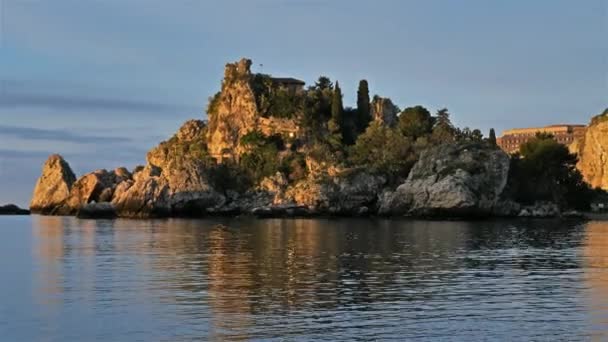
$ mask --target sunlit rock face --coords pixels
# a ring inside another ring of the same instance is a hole
[[[43,167],[42,173],[37,182],[35,187],[30,205],[31,211],[35,213],[50,214],[68,198],[72,186],[76,180],[76,178],[68,163],[58,154],[50,155]]]
[[[379,96],[375,96],[371,103],[371,110],[372,118],[376,121],[386,125],[391,126],[395,125],[397,121],[398,108],[395,106],[389,98],[384,98]]]
[[[239,62],[226,64],[221,91],[216,99],[211,102],[208,109],[209,121],[207,136],[207,141],[210,154],[220,160],[224,154],[238,155],[242,152],[239,144],[240,138],[257,127],[258,113],[255,97],[251,84],[252,78],[251,69],[251,60],[242,58]]]
[[[147,153],[147,165],[138,172],[134,173],[132,181],[125,182],[117,187],[112,201],[119,216],[136,217],[175,215],[201,214],[208,208],[223,204],[224,198],[213,189],[208,180],[208,166],[203,155],[205,149],[204,142],[206,127],[202,121],[196,120],[190,120],[185,123],[172,138],[160,144]]]
[[[442,215],[452,216],[467,215],[490,215],[497,204],[507,182],[509,167],[509,156],[501,150],[481,144],[467,143],[447,144],[432,148],[423,152],[419,160],[412,169],[406,181],[393,192],[384,194],[381,199],[379,213],[386,214],[429,215],[437,216]]]
[[[571,146],[571,152],[577,153],[579,157],[579,161],[577,167],[581,172],[586,182],[593,187],[599,187],[608,191],[608,112],[594,118],[582,139]]]

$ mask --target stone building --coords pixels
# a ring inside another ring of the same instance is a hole
[[[293,94],[298,93],[304,90],[304,88],[305,82],[294,78],[293,78],[272,77],[271,79],[273,83],[274,83],[289,90],[289,92]]]
[[[585,125],[572,124],[559,124],[542,127],[524,128],[511,129],[504,131],[501,137],[497,138],[497,143],[505,152],[510,153],[518,152],[521,145],[525,143],[532,138],[538,133],[545,133],[553,135],[556,141],[565,145],[570,145],[578,138],[582,137],[585,133],[586,127]]]

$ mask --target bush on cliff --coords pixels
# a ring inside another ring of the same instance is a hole
[[[251,86],[255,95],[256,103],[259,113],[264,117],[293,118],[300,113],[303,109],[305,98],[304,94],[293,92],[276,84],[269,75],[263,74],[255,74],[252,79]]]
[[[241,145],[249,150],[241,156],[239,164],[241,169],[246,176],[255,184],[265,177],[272,175],[279,170],[280,164],[280,160],[278,155],[279,151],[285,147],[279,136],[268,137],[258,131],[252,131],[241,138]]]
[[[354,146],[349,149],[349,161],[352,166],[361,166],[365,167],[372,172],[384,174],[388,176],[406,176],[416,160],[416,154],[413,149],[413,145],[410,139],[402,134],[396,129],[374,122],[367,129],[364,133],[359,136]]]

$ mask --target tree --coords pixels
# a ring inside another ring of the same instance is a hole
[[[255,184],[265,177],[272,175],[279,170],[280,164],[278,153],[284,146],[283,142],[279,136],[266,137],[261,131],[252,131],[240,138],[240,144],[248,150],[242,155],[239,161],[239,165],[244,174],[248,177],[251,183]]]
[[[577,158],[575,154],[570,154],[567,147],[555,141],[552,136],[538,133],[536,137],[521,145],[519,154],[514,155],[512,159],[509,180],[511,191],[516,200],[523,203],[531,203],[542,200],[551,201],[563,207],[569,207],[579,209],[588,209],[591,188],[583,181],[581,174],[576,168]]]
[[[471,130],[469,127],[465,127],[461,129],[459,128],[454,128],[454,136],[457,141],[461,141],[480,142],[483,140],[483,135],[479,129],[475,129]]]
[[[332,145],[335,147],[342,142],[344,125],[343,123],[344,117],[344,111],[342,101],[342,95],[340,87],[338,82],[336,82],[333,92],[331,107],[331,118],[328,124],[328,128],[330,132],[331,137],[329,138]]]
[[[358,114],[357,110],[350,107],[346,107],[343,111],[342,129],[343,143],[346,145],[352,145],[356,142],[357,136],[362,132],[359,132],[358,119]]]
[[[397,129],[388,127],[378,122],[372,122],[363,134],[359,136],[354,146],[350,147],[349,161],[354,165],[367,167],[371,172],[381,173],[389,176],[406,177],[408,172],[415,162],[416,156],[412,149],[412,145],[411,141],[400,133]]]
[[[433,128],[432,136],[433,140],[437,143],[441,143],[452,142],[454,141],[457,133],[450,119],[450,115],[447,108],[443,108],[437,112],[435,121],[435,125]]]
[[[497,146],[497,141],[494,128],[491,128],[489,134],[489,136],[488,141],[491,146]]]
[[[471,141],[480,142],[483,140],[483,136],[482,132],[478,129],[474,129],[471,133]]]
[[[366,80],[360,80],[357,95],[357,128],[358,132],[364,132],[372,118],[371,119],[370,105],[370,101],[368,83]]]
[[[315,87],[321,90],[328,89],[333,89],[333,85],[330,79],[331,78],[329,78],[325,76],[320,76],[316,82],[315,85]]]
[[[429,111],[424,106],[417,106],[413,107],[409,107],[403,110],[398,119],[398,127],[402,134],[415,140],[420,137],[428,135],[432,132],[433,124],[433,119]]]

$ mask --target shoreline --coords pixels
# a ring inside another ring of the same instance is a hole
[[[38,213],[5,215],[6,216],[29,216],[52,217],[71,217],[82,220],[134,220],[138,221],[147,220],[163,220],[176,219],[193,220],[216,219],[254,219],[258,220],[279,219],[315,219],[332,220],[351,219],[374,220],[409,221],[449,221],[460,222],[464,221],[475,222],[516,221],[527,221],[531,220],[550,221],[608,221],[608,213],[591,213],[585,212],[578,216],[537,216],[533,217],[511,216],[475,216],[467,217],[463,216],[459,217],[453,216],[416,216],[382,215],[354,215],[320,214],[298,215],[261,215],[247,214],[225,215],[220,214],[204,215],[176,215],[139,217],[135,216],[103,216],[95,217],[91,216],[81,217],[77,215],[47,215]]]

